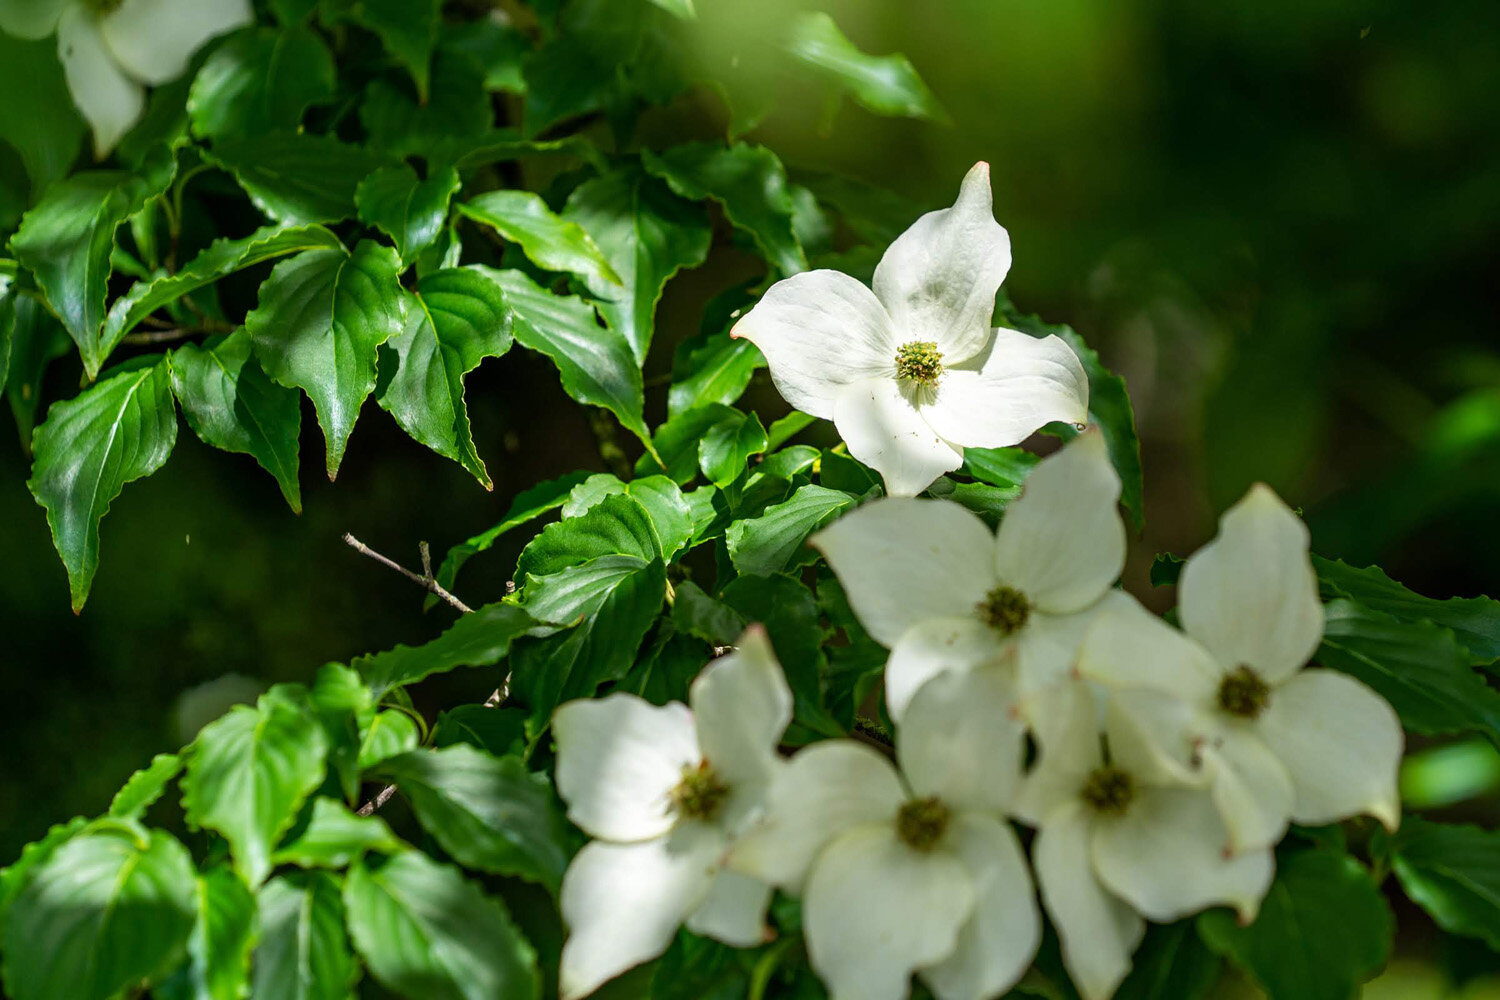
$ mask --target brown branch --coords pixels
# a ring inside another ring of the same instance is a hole
[[[396,784],[389,784],[380,789],[375,796],[360,806],[357,811],[357,815],[366,817],[371,815],[389,801],[394,795],[397,790]]]
[[[349,533],[345,533],[343,541],[358,552],[397,572],[442,599],[462,613],[470,613],[473,609],[466,605],[435,580],[430,569],[430,557],[427,552],[425,542],[421,546],[423,557],[425,575],[413,572],[391,559],[372,549]]]

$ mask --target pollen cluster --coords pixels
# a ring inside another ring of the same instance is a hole
[[[1218,694],[1219,705],[1227,713],[1247,718],[1256,718],[1269,703],[1270,689],[1266,682],[1248,665],[1240,665],[1223,677]]]
[[[1122,815],[1135,796],[1134,780],[1129,773],[1112,766],[1107,765],[1096,769],[1089,774],[1081,791],[1081,797],[1090,807],[1099,812],[1111,815]]]
[[[949,808],[937,797],[927,797],[910,801],[902,805],[897,814],[897,832],[900,840],[917,851],[929,851],[940,841],[947,829],[951,816]]]
[[[935,385],[943,370],[942,355],[935,342],[911,342],[901,346],[898,350],[895,359],[896,372],[899,379],[915,382],[924,386],[931,387]]]
[[[696,765],[690,765],[683,768],[681,782],[669,793],[673,808],[681,817],[703,821],[711,821],[717,818],[728,796],[730,789],[705,760]]]
[[[1030,604],[1025,594],[1014,588],[1002,585],[992,589],[975,608],[981,620],[1007,637],[1022,628],[1029,620]]]

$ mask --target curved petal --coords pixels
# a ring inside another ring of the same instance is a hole
[[[994,220],[988,163],[977,163],[964,178],[954,206],[923,215],[887,249],[873,274],[873,291],[888,312],[901,341],[929,341],[935,343],[949,365],[976,355],[986,342],[996,294],[1012,262],[1008,233]]]
[[[1020,777],[1025,747],[1025,727],[1016,708],[1014,671],[1006,666],[986,665],[970,671],[948,672],[929,681],[916,693],[899,727],[896,744],[899,765],[915,797],[937,796],[954,809],[1004,815],[1013,799]]]
[[[1122,485],[1108,458],[1102,433],[1092,428],[1037,465],[1027,479],[1021,496],[1008,507],[997,534],[996,567],[1000,580],[1023,591],[1038,609],[1056,614],[1080,611],[1099,600],[1123,571],[1127,531],[1116,508]]]
[[[954,952],[959,932],[976,905],[973,879],[962,861],[943,850],[916,852],[899,841],[890,822],[859,827],[838,838],[818,860],[809,879],[802,909],[810,962],[837,1000],[903,1000],[908,996],[910,975],[918,969],[941,961]]]
[[[781,762],[776,749],[792,717],[792,694],[763,627],[755,625],[745,631],[736,650],[710,663],[692,684],[689,697],[696,723],[698,744],[704,758],[733,787],[768,786],[773,770]]]
[[[1296,794],[1291,818],[1300,823],[1318,826],[1364,812],[1377,818],[1393,831],[1401,819],[1397,778],[1404,741],[1400,723],[1389,703],[1353,677],[1323,669],[1306,669],[1276,690],[1258,722],[1260,734],[1289,771]]]
[[[1078,680],[1058,684],[1030,696],[1022,707],[1024,717],[1030,722],[1039,750],[1038,759],[1021,784],[1013,813],[1029,826],[1039,826],[1057,810],[1079,801],[1079,794],[1090,773],[1103,763],[1096,698],[1089,685]]]
[[[1112,756],[1121,767],[1142,783],[1206,785],[1207,776],[1199,766],[1199,751],[1205,734],[1210,728],[1203,713],[1187,702],[1156,690],[1136,689],[1109,692],[1105,716],[1105,724]]]
[[[144,108],[144,89],[119,70],[106,47],[93,16],[81,5],[71,5],[64,9],[58,24],[58,40],[59,52],[73,102],[93,130],[95,157],[102,159],[142,115]]]
[[[978,516],[955,502],[901,498],[876,500],[842,517],[810,539],[810,544],[823,554],[845,590],[853,612],[875,640],[890,648],[912,627],[931,618],[969,617],[995,583],[989,555],[993,548],[993,534]]]
[[[556,780],[558,791],[568,807],[569,820],[592,836],[615,841],[637,841],[664,835],[675,823],[668,794],[681,782],[683,769],[701,762],[691,712],[678,702],[657,707],[633,695],[616,693],[602,699],[572,701],[561,706],[554,715],[552,728],[557,745]]]
[[[917,391],[904,388],[895,378],[875,377],[852,383],[840,389],[834,404],[833,420],[851,455],[881,473],[890,496],[914,496],[926,489],[943,473],[957,469],[963,462],[962,451],[939,437],[921,416],[915,403]]]
[[[1088,419],[1088,380],[1075,352],[1057,336],[1038,338],[1017,331],[1000,328],[994,330],[982,366],[978,370],[948,369],[942,374],[931,402],[919,407],[922,415],[941,438],[966,447],[992,448],[1016,445],[1043,426],[1054,421],[1082,424]]]
[[[869,288],[848,275],[833,270],[813,270],[776,282],[733,328],[730,336],[751,340],[766,357],[777,388],[792,407],[817,417],[833,420],[837,393],[848,384],[881,375],[894,381],[897,342],[886,312]]]
[[[562,914],[570,932],[562,951],[559,990],[563,1000],[583,997],[627,969],[664,953],[687,915],[699,907],[710,891],[724,839],[713,828],[700,824],[684,824],[668,836],[634,844],[589,843],[575,857],[563,877],[560,899]]]
[[[1092,850],[1093,866],[1103,884],[1150,920],[1166,923],[1214,905],[1233,906],[1246,924],[1253,919],[1273,877],[1274,865],[1269,848],[1226,856],[1227,833],[1207,793],[1190,789],[1144,786],[1121,818],[1096,821]]]
[[[1221,517],[1219,535],[1187,560],[1179,582],[1179,613],[1185,630],[1208,648],[1226,670],[1248,664],[1272,684],[1286,680],[1309,660],[1322,637],[1323,615],[1316,579],[1308,554],[1309,532],[1301,520],[1266,486],[1258,484]]]
[[[1005,642],[996,631],[972,616],[936,618],[918,622],[906,630],[892,648],[885,670],[886,708],[892,719],[900,723],[912,699],[923,685],[936,676],[950,670],[967,671],[1005,655]]]
[[[765,916],[773,891],[771,886],[733,871],[721,870],[714,877],[712,885],[703,903],[686,918],[686,927],[694,933],[713,938],[736,947],[747,948],[761,945],[771,938],[772,932],[766,923]]]
[[[1058,932],[1065,966],[1084,1000],[1107,1000],[1130,971],[1132,954],[1145,934],[1145,921],[1121,900],[1108,892],[1094,876],[1090,856],[1093,819],[1085,807],[1079,803],[1065,807],[1049,818],[1033,844],[1033,858],[1042,901]]]
[[[956,816],[949,840],[973,881],[975,900],[973,913],[960,930],[955,951],[940,963],[921,970],[920,976],[939,1000],[980,1000],[1000,996],[1024,974],[1036,953],[1041,934],[1041,922],[1029,870],[1016,835],[1006,822],[987,816],[969,813]]]
[[[819,855],[829,843],[855,826],[890,822],[907,796],[891,763],[873,748],[848,740],[829,740],[813,744],[796,754],[776,778],[762,821],[744,833],[732,847],[726,864],[736,871],[796,893]]]
[[[1122,590],[1110,588],[1098,602],[1080,611],[1067,614],[1054,614],[1033,610],[1027,625],[1016,637],[1015,643],[1023,698],[1052,685],[1071,680],[1077,673],[1079,651],[1084,637],[1095,616],[1114,606],[1118,602],[1134,602],[1133,598]]]
[[[0,31],[28,40],[37,40],[45,37],[57,29],[60,16],[66,4],[66,0],[5,0],[0,6]]]
[[[253,22],[253,13],[249,0],[123,0],[117,8],[100,20],[100,28],[105,40],[121,67],[141,82],[154,86],[173,80],[185,72],[193,54],[210,39]]]
[[[1228,835],[1227,850],[1234,854],[1275,846],[1285,832],[1292,812],[1295,794],[1291,777],[1286,768],[1260,737],[1237,726],[1227,726],[1202,751],[1206,770],[1211,776],[1211,795]]]
[[[1131,598],[1115,600],[1091,622],[1078,651],[1078,666],[1081,676],[1118,690],[1147,689],[1166,693],[1194,704],[1205,703],[1214,695],[1223,671],[1208,651]]]

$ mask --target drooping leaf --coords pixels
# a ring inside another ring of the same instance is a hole
[[[403,164],[379,169],[364,179],[356,190],[356,204],[360,221],[377,228],[392,238],[404,264],[410,264],[425,249],[436,241],[447,218],[449,202],[461,185],[455,168],[446,167],[433,171],[426,179],[419,179],[410,165]]]
[[[351,949],[345,927],[339,880],[325,871],[309,871],[276,876],[258,891],[260,939],[253,958],[253,997],[274,997],[283,1000],[349,1000],[361,972]]]
[[[405,846],[379,816],[359,816],[337,800],[320,797],[313,800],[311,813],[305,825],[290,831],[285,843],[276,850],[272,859],[275,864],[291,864],[306,868],[321,868],[342,869],[369,850],[395,854]]]
[[[903,55],[872,56],[861,51],[847,38],[828,14],[821,12],[806,12],[794,17],[785,47],[792,58],[827,78],[864,107],[878,114],[942,120],[946,115],[909,60]]]
[[[326,439],[328,478],[335,478],[361,405],[375,387],[377,347],[403,331],[405,299],[398,284],[399,262],[395,250],[364,240],[351,253],[341,248],[314,249],[278,264],[260,290],[258,306],[246,316],[245,327],[251,337],[256,358],[268,376],[283,385],[303,389],[314,402]]]
[[[385,158],[362,147],[347,144],[329,136],[296,132],[276,132],[216,142],[212,150],[204,154],[209,160],[232,174],[258,208],[273,220],[292,225],[341,221],[355,215],[354,195],[361,180],[388,162]]]
[[[371,31],[379,37],[387,52],[409,71],[416,85],[419,97],[424,103],[428,98],[431,59],[438,35],[441,0],[334,0],[329,6],[331,10]]]
[[[1344,597],[1352,599],[1373,610],[1410,622],[1428,621],[1451,630],[1476,663],[1488,663],[1500,658],[1500,601],[1488,597],[1436,599],[1419,595],[1390,578],[1377,566],[1353,567],[1339,560],[1332,560],[1313,555],[1313,563],[1326,597]]]
[[[336,77],[333,56],[317,34],[303,25],[278,30],[260,27],[238,33],[217,47],[194,77],[186,104],[195,134],[215,139],[257,136],[276,131],[297,129],[308,106],[333,96]]]
[[[761,575],[778,572],[813,554],[809,550],[804,557],[801,552],[807,536],[856,504],[857,498],[850,493],[810,484],[801,487],[785,502],[768,507],[759,517],[737,521],[730,526],[726,540],[731,559],[739,573]]]
[[[437,638],[421,646],[398,645],[387,651],[357,658],[351,663],[365,678],[377,700],[395,687],[414,683],[430,675],[463,666],[488,666],[497,662],[507,654],[512,640],[536,625],[535,621],[512,603],[497,602],[477,609],[461,617]]]
[[[197,879],[198,916],[188,942],[189,961],[177,978],[183,988],[180,995],[195,1000],[241,1000],[249,995],[250,954],[257,937],[258,910],[256,898],[237,873],[226,865],[217,865]]]
[[[99,560],[99,524],[126,483],[152,474],[166,462],[176,442],[177,423],[169,370],[164,358],[152,366],[128,370],[102,380],[73,399],[52,405],[45,423],[36,429],[33,442],[35,458],[28,487],[46,512],[55,544],[68,573],[74,611],[82,610]]]
[[[183,762],[179,754],[157,754],[147,767],[133,773],[110,802],[109,815],[116,818],[137,818],[161,797],[168,783],[175,779],[183,768]]]
[[[457,206],[459,212],[471,219],[495,229],[504,239],[516,243],[533,263],[544,269],[574,273],[592,286],[622,286],[622,280],[588,232],[577,224],[553,213],[540,196],[530,191],[514,189],[487,192]]]
[[[1438,824],[1407,815],[1394,839],[1392,867],[1408,897],[1427,911],[1445,932],[1483,939],[1494,950],[1500,951],[1500,833],[1475,826]]]
[[[0,92],[25,97],[0,102],[0,139],[10,144],[20,156],[29,180],[33,201],[53,181],[65,175],[78,157],[87,127],[75,110],[53,38],[28,41],[0,32]]]

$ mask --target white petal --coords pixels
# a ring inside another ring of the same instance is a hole
[[[615,841],[634,841],[661,836],[675,823],[668,794],[681,781],[683,769],[701,762],[691,712],[678,702],[657,707],[633,695],[618,693],[596,700],[578,700],[564,704],[555,712],[552,729],[557,743],[556,780],[559,794],[568,805],[568,819],[592,836]]]
[[[1297,823],[1320,825],[1361,813],[1372,815],[1394,831],[1400,818],[1397,776],[1404,743],[1400,722],[1388,703],[1364,684],[1346,675],[1323,669],[1306,669],[1273,692],[1269,705],[1258,721],[1261,734],[1289,771],[1296,793],[1292,817]]]
[[[966,671],[999,658],[1005,654],[1005,643],[994,629],[971,616],[934,618],[916,623],[906,630],[892,648],[885,670],[886,708],[892,719],[899,723],[916,692],[930,679],[948,670]]]
[[[736,947],[749,948],[765,943],[772,933],[766,923],[765,916],[773,891],[771,886],[732,871],[720,870],[715,876],[709,892],[702,904],[687,917],[686,925],[693,933],[713,938]]]
[[[1022,976],[1032,961],[1040,941],[1041,924],[1027,863],[1012,828],[1002,821],[975,813],[956,816],[949,838],[973,881],[976,902],[972,914],[960,931],[955,951],[943,961],[920,971],[921,977],[939,1000],[983,1000],[1001,995]]]
[[[1028,825],[1039,826],[1056,810],[1076,801],[1089,774],[1103,763],[1096,699],[1090,685],[1081,681],[1066,681],[1033,693],[1022,707],[1023,715],[1031,725],[1040,752],[1037,760],[1022,782],[1014,809],[1015,815]]]
[[[1012,801],[1020,776],[1025,746],[1025,728],[1015,704],[1014,670],[994,663],[970,671],[948,672],[927,682],[915,695],[901,722],[896,739],[898,763],[916,797],[937,796],[952,808],[1003,815]]]
[[[1266,486],[1257,484],[1221,518],[1219,535],[1186,561],[1179,584],[1179,612],[1185,631],[1203,643],[1226,669],[1248,664],[1273,684],[1287,679],[1311,657],[1321,638],[1324,622],[1315,575],[1308,556],[1309,534],[1305,524]]]
[[[862,826],[844,834],[821,855],[810,876],[802,909],[810,962],[828,987],[832,1000],[902,1000],[908,995],[910,975],[916,970],[943,960],[955,951],[959,931],[975,906],[973,879],[959,858],[943,850],[916,852],[898,840],[892,823]]]
[[[1131,597],[1114,601],[1091,622],[1078,651],[1078,669],[1083,676],[1112,688],[1126,690],[1141,688],[1164,692],[1194,703],[1205,702],[1215,693],[1223,671],[1205,648],[1152,613]]]
[[[927,488],[943,473],[957,469],[964,461],[961,449],[941,439],[921,416],[913,400],[921,390],[909,387],[892,378],[874,377],[843,386],[835,401],[833,419],[852,456],[881,473],[890,496],[914,496]]]
[[[1249,850],[1273,847],[1285,832],[1293,807],[1295,792],[1288,770],[1260,737],[1238,725],[1228,725],[1202,751],[1205,767],[1211,777],[1211,795],[1228,835],[1227,850],[1236,854]]]
[[[1098,602],[1080,611],[1069,614],[1053,614],[1033,609],[1026,626],[1015,638],[1021,692],[1024,698],[1051,685],[1073,679],[1078,673],[1078,657],[1082,641],[1095,616],[1119,602],[1134,602],[1132,598],[1122,590],[1110,588]]]
[[[41,39],[52,33],[56,28],[67,0],[4,0],[0,5],[0,31],[28,40]]]
[[[1132,954],[1145,934],[1145,922],[1128,905],[1107,891],[1094,876],[1090,854],[1092,834],[1091,813],[1080,803],[1066,806],[1050,817],[1033,844],[1033,858],[1042,900],[1058,932],[1065,966],[1084,1000],[1107,1000],[1130,971]]]
[[[1207,777],[1197,763],[1205,733],[1218,731],[1205,714],[1192,704],[1160,691],[1137,689],[1108,691],[1106,724],[1111,752],[1117,763],[1140,781],[1155,784],[1188,784],[1206,787]]]
[[[998,290],[1012,262],[1008,233],[994,220],[988,163],[977,163],[964,178],[957,201],[951,208],[924,214],[886,250],[873,275],[873,290],[888,312],[902,342],[926,341],[935,342],[949,365],[976,355],[986,340]]]
[[[1137,785],[1136,796],[1122,817],[1096,821],[1092,853],[1095,870],[1106,887],[1152,921],[1169,922],[1214,905],[1233,906],[1245,922],[1252,920],[1270,884],[1274,867],[1270,849],[1249,851],[1230,857],[1225,854],[1227,834],[1209,795],[1199,790]]]
[[[824,555],[846,592],[853,612],[875,640],[890,648],[913,626],[929,619],[970,616],[995,583],[989,555],[993,548],[993,534],[978,516],[961,505],[947,501],[882,498],[845,515],[809,540]]]
[[[252,22],[253,16],[249,0],[123,0],[119,7],[101,19],[101,31],[117,62],[136,79],[153,86],[175,79],[185,71],[193,54],[210,39]]]
[[[1123,570],[1127,532],[1116,507],[1121,488],[1120,479],[1110,464],[1102,434],[1095,428],[1084,433],[1039,464],[1028,477],[1021,496],[1006,510],[997,535],[996,566],[1000,580],[1024,592],[1038,609],[1056,614],[1080,611],[1100,599]]]
[[[777,747],[792,716],[792,695],[763,627],[753,625],[741,638],[736,650],[710,663],[693,683],[689,694],[703,757],[732,788],[768,786],[772,771],[779,763]]]
[[[734,327],[730,335],[751,340],[767,358],[773,380],[784,398],[796,409],[827,420],[834,417],[836,396],[846,385],[882,374],[894,381],[894,361],[898,345],[887,314],[870,289],[852,277],[832,270],[813,270],[776,282]]]
[[[81,5],[70,5],[63,12],[58,25],[59,52],[73,102],[93,129],[95,158],[103,158],[140,117],[144,109],[144,90],[140,85],[120,71],[107,48],[92,15]]]
[[[728,865],[733,869],[796,894],[817,857],[829,843],[852,828],[869,823],[889,823],[907,797],[895,769],[885,757],[868,746],[848,740],[828,740],[813,744],[795,755],[774,782],[763,819],[739,838],[730,851]]]
[[[562,951],[559,988],[563,1000],[585,996],[623,971],[664,953],[686,916],[698,907],[710,891],[723,842],[722,836],[711,827],[688,822],[668,836],[634,844],[589,843],[575,857],[564,875],[560,899],[562,914],[570,932]]]
[[[931,402],[921,406],[921,413],[935,431],[946,440],[967,447],[992,448],[1017,445],[1041,427],[1056,420],[1076,424],[1088,421],[1088,379],[1074,351],[1057,336],[1038,338],[1017,331],[1000,328],[993,331],[987,354],[978,370],[950,369],[942,374]]]

